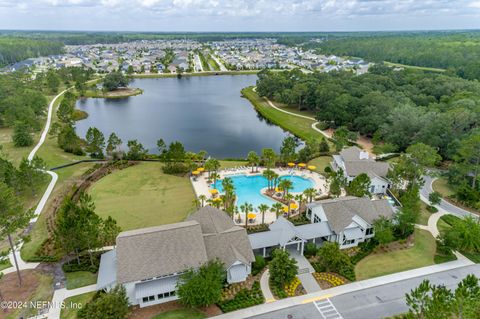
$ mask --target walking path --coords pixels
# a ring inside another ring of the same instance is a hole
[[[317,292],[322,290],[318,283],[311,273],[305,273],[301,274],[298,274],[297,276],[306,292],[307,293],[312,293]]]
[[[458,268],[474,265],[473,262],[467,259],[459,259],[459,260],[415,269],[384,276],[351,283],[313,293],[308,294],[301,296],[290,298],[280,300],[220,315],[214,318],[221,319],[231,319],[246,318],[277,310],[300,305],[322,300],[336,296],[357,291],[414,278],[421,277]]]
[[[264,294],[265,302],[268,303],[276,301],[269,287],[269,280],[270,276],[269,274],[269,270],[267,269],[262,275],[260,279],[260,286],[263,296]]]
[[[71,290],[67,290],[66,288],[55,290],[52,300],[52,305],[49,309],[48,316],[49,319],[56,319],[60,318],[61,308],[62,303],[68,298],[74,296],[96,291],[96,284],[92,285],[86,286]]]
[[[218,58],[215,54],[211,53],[210,56],[211,56],[213,60],[215,60],[218,65],[219,65],[220,71],[228,71],[228,70],[224,65]]]

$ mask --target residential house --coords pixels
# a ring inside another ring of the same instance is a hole
[[[118,235],[115,249],[103,254],[101,258],[99,273],[97,284],[97,289],[109,290],[117,284],[123,285],[126,289],[130,303],[142,307],[167,302],[178,298],[176,294],[177,283],[182,273],[190,269],[195,269],[211,260],[219,260],[224,264],[227,282],[232,283],[245,281],[251,271],[251,264],[254,260],[252,249],[245,229],[236,225],[226,213],[206,205],[183,222],[128,231],[123,232]]]
[[[363,173],[367,174],[369,176],[371,183],[369,192],[373,194],[385,194],[387,190],[390,186],[390,182],[387,178],[387,174],[390,166],[387,162],[378,162],[370,157],[369,153],[355,146],[353,146],[342,150],[339,155],[333,155],[333,160],[331,163],[333,170],[337,172],[341,169],[348,182],[350,182],[357,176]]]

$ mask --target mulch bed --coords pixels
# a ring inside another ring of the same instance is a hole
[[[165,312],[184,308],[184,306],[177,301],[172,301],[166,303],[150,306],[143,308],[139,308],[138,306],[134,307],[132,311],[128,317],[130,319],[149,319],[158,314]],[[208,317],[213,317],[222,314],[222,312],[218,306],[214,305],[204,308],[196,309],[203,313]]]

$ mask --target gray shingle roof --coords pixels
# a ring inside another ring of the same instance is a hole
[[[364,158],[360,159],[360,154],[362,150],[355,146],[347,148],[343,149],[340,153],[340,155],[345,165],[346,174],[349,176],[357,176],[363,173],[376,175],[380,177],[386,177],[390,166],[387,162],[378,162],[371,158]]]
[[[178,223],[123,232],[117,238],[117,283],[123,283],[141,280],[154,277],[161,276],[183,271],[190,268],[199,266],[208,261],[200,225],[194,221]]]
[[[363,219],[370,224],[380,217],[392,218],[394,212],[387,200],[371,200],[365,197],[361,198],[348,196],[340,198],[323,200],[309,204],[308,206],[314,206],[321,205],[327,217],[330,228],[337,234],[344,230],[346,227],[352,223],[352,218],[356,215],[360,216]]]
[[[181,272],[190,268],[195,268],[208,261],[218,258],[228,269],[236,260],[247,264],[255,260],[251,246],[245,229],[235,225],[228,215],[223,211],[207,206],[194,213],[184,222],[122,232],[117,238],[117,283],[123,283],[161,276]]]
[[[205,206],[195,213],[189,216],[187,220],[193,220],[198,222],[201,226],[204,237],[208,259],[213,259],[217,258],[224,263],[227,268],[231,266],[234,262],[239,261],[247,264],[255,260],[253,252],[245,229],[239,226],[235,225],[231,218],[225,212],[210,206]]]

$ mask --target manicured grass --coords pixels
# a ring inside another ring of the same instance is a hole
[[[414,246],[406,249],[398,250],[389,252],[375,253],[368,256],[362,260],[356,265],[355,270],[356,276],[358,280],[366,279],[403,271],[426,266],[434,264],[434,257],[436,250],[436,243],[434,238],[429,232],[415,228],[415,242]]]
[[[445,178],[441,177],[439,178],[438,178],[434,181],[432,186],[433,190],[438,192],[439,193],[445,198],[454,195],[454,191],[450,185],[449,185],[447,180]]]
[[[69,272],[65,273],[66,277],[66,288],[69,289],[74,289],[94,284],[97,282],[97,273],[92,273],[88,271],[79,271],[75,272]]]
[[[1,262],[0,263],[0,271],[11,267],[12,265],[8,259],[5,260]]]
[[[315,171],[321,174],[325,174],[325,168],[329,166],[330,166],[330,162],[333,160],[331,156],[322,156],[315,158],[307,163],[309,164],[307,165],[312,165],[316,166],[316,167]]]
[[[197,310],[193,309],[177,309],[179,310],[166,311],[168,312],[161,313],[151,318],[154,319],[202,319],[207,317],[202,313]]]
[[[427,210],[427,206],[425,203],[421,202],[420,207],[421,207],[419,216],[418,217],[417,224],[426,225],[428,225],[428,220],[432,213],[431,213]]]
[[[76,319],[78,310],[85,306],[86,304],[92,300],[95,295],[96,292],[90,292],[88,293],[87,293],[71,297],[68,298],[64,300],[65,304],[65,308],[61,310],[60,317],[62,319]]]
[[[3,153],[5,153],[7,158],[15,164],[18,165],[22,159],[22,158],[26,158],[31,151],[34,146],[37,143],[40,136],[40,132],[35,132],[33,135],[34,144],[32,146],[22,147],[15,147],[12,140],[13,128],[0,128],[0,144],[3,148]],[[43,126],[43,120],[42,122],[42,128]]]
[[[169,175],[162,173],[160,163],[142,163],[135,166],[115,172],[101,179],[90,188],[89,192],[92,196],[96,206],[96,211],[103,219],[111,215],[123,230],[133,229],[171,223],[182,221],[194,208],[193,201],[195,197],[192,186],[188,178]]]
[[[220,161],[221,167],[221,169],[230,168],[241,166],[248,166],[248,163],[245,161]]]
[[[424,67],[409,65],[402,64],[398,63],[395,63],[384,61],[385,65],[396,67],[402,67],[407,68],[420,70],[425,71],[429,71],[433,72],[442,73],[446,71],[445,69],[438,68]]]
[[[269,106],[267,102],[256,93],[254,92],[252,87],[242,89],[242,94],[250,101],[259,113],[270,121],[304,140],[323,138],[323,135],[311,128],[311,125],[316,121],[290,115],[277,110]]]
[[[66,168],[56,171],[59,177],[53,192],[39,217],[33,227],[29,235],[30,235],[31,240],[23,245],[21,251],[22,260],[31,261],[35,256],[35,254],[41,246],[44,240],[48,238],[47,223],[48,216],[53,212],[53,199],[59,195],[68,191],[75,180],[76,180],[87,170],[93,167],[94,163],[82,163],[77,165]]]

